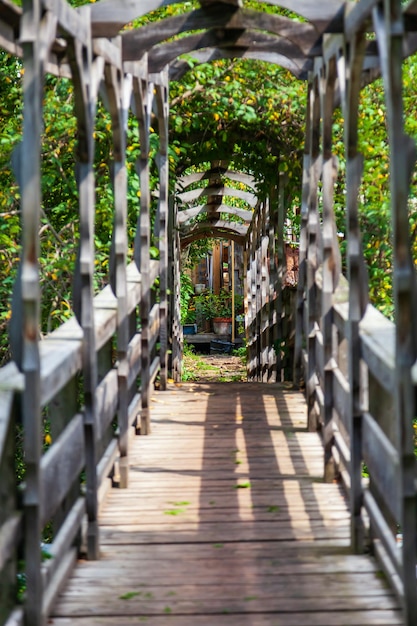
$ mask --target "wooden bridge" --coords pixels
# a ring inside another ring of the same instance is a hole
[[[267,2],[289,11],[272,15],[231,2],[202,1],[200,7],[134,29],[135,19],[172,3],[168,0],[103,0],[74,9],[63,0],[26,0],[22,9],[6,0],[0,0],[0,47],[23,60],[24,108],[22,138],[12,163],[20,189],[21,255],[13,294],[10,333],[11,361],[0,370],[0,622],[6,626],[56,624],[133,624],[294,626],[309,623],[316,626],[417,624],[416,562],[417,490],[413,424],[416,417],[417,349],[415,322],[416,277],[410,237],[407,200],[415,164],[415,143],[405,134],[402,101],[402,63],[417,47],[417,3],[392,0]],[[283,287],[286,208],[291,201],[284,175],[257,186],[251,171],[233,171],[233,154],[188,165],[170,182],[168,152],[169,82],[180,78],[194,64],[221,58],[251,58],[281,65],[308,85],[299,249],[299,278],[296,291]],[[181,384],[180,247],[207,235],[230,239],[244,248],[248,383],[206,387]],[[44,77],[50,74],[68,78],[73,84],[78,137],[76,153],[80,246],[74,270],[73,317],[40,339],[40,250],[42,113]],[[395,325],[370,305],[360,234],[358,209],[363,160],[358,148],[358,100],[362,86],[382,77],[389,140]],[[99,88],[110,113],[114,218],[107,287],[95,292],[94,222],[95,218],[94,142]],[[332,145],[334,107],[342,108],[345,130],[346,258],[341,263],[332,198],[338,173]],[[137,118],[140,144],[137,166],[140,182],[136,235],[130,248],[127,233],[127,115]],[[149,189],[151,116],[159,139],[157,208]],[[16,472],[18,434],[25,474],[20,484]],[[247,208],[227,205],[226,196],[236,196]],[[51,423],[47,445],[43,445],[43,419]],[[285,381],[289,357],[293,364],[292,381]],[[51,543],[41,544],[47,527]],[[17,592],[23,578],[24,594]]]

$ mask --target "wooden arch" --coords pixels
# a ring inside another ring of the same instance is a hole
[[[249,227],[235,222],[228,222],[224,220],[217,220],[215,221],[210,221],[200,222],[190,227],[185,226],[182,228],[180,233],[181,247],[185,247],[194,241],[207,238],[224,238],[232,240],[241,245],[244,245]]]
[[[178,212],[178,223],[182,224],[200,215],[205,214],[209,215],[210,213],[219,214],[219,213],[231,215],[239,218],[249,224],[253,217],[253,212],[223,204],[213,206],[212,204],[206,204],[182,210]]]
[[[257,201],[256,195],[242,190],[224,186],[222,185],[214,185],[212,186],[208,186],[204,188],[198,188],[178,194],[177,198],[183,203],[187,204],[207,196],[214,197],[222,197],[226,196],[239,198],[248,204],[249,206],[254,207]]]
[[[136,19],[160,8],[178,3],[176,0],[106,0],[92,4],[89,8],[91,12],[91,21],[92,33],[94,37],[114,37],[129,23]],[[318,34],[324,30],[333,31],[339,31],[343,23],[343,7],[345,3],[341,0],[327,0],[323,3],[319,3],[313,0],[308,0],[296,5],[292,0],[265,0],[265,3],[292,11],[313,24]],[[231,0],[226,4],[236,7],[240,6],[239,0]],[[211,2],[203,2],[203,7],[210,6]],[[225,8],[224,3],[220,3],[223,12]]]
[[[122,34],[122,44],[123,56],[125,60],[131,60],[138,57],[145,51],[180,33],[199,30],[220,29],[259,30],[278,36],[286,41],[286,51],[297,57],[312,53],[318,40],[317,30],[309,23],[297,24],[288,18],[280,16],[267,14],[252,10],[238,9],[232,6],[224,6],[219,3],[195,10],[188,13],[155,22],[138,29],[127,31]]]

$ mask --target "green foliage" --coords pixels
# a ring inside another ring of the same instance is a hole
[[[194,286],[191,279],[189,275],[185,273],[181,273],[180,296],[180,304],[181,320],[181,324],[195,323],[196,319],[195,309],[194,305],[192,308],[192,299],[194,295]]]
[[[232,317],[232,297],[230,292],[222,288],[218,294],[207,291],[194,297],[194,304],[197,315],[197,319],[200,318],[207,320],[211,320],[217,317],[223,317],[228,318]],[[243,304],[243,298],[239,294],[235,294],[235,315],[240,314]]]
[[[195,65],[178,83],[173,83],[171,90],[172,98],[171,139],[175,154],[170,157],[178,172],[182,172],[192,165],[224,158],[230,159],[232,154],[232,165],[235,169],[250,172],[258,179],[260,189],[267,190],[279,167],[286,172],[291,183],[297,184],[300,180],[300,157],[303,143],[305,84],[294,79],[287,71],[273,65],[250,60],[219,60],[208,64]]]

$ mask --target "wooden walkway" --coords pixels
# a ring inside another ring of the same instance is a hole
[[[156,626],[331,626],[399,625],[403,623],[399,606],[371,558],[348,554],[349,516],[339,485],[322,483],[322,448],[318,434],[306,432],[305,405],[302,395],[283,386],[252,383],[171,385],[166,393],[155,392],[152,401],[153,432],[150,437],[137,437],[132,446],[129,490],[111,490],[101,515],[102,560],[80,562],[55,606],[50,623],[60,626],[129,626],[140,623]]]

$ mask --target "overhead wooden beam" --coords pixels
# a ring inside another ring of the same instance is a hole
[[[129,22],[159,8],[175,4],[177,0],[102,0],[101,2],[93,3],[91,7],[92,11],[92,29],[94,36],[111,37],[115,35]],[[321,4],[315,0],[298,0],[297,4],[290,0],[267,0],[267,4],[278,6],[293,11],[314,24],[319,33],[328,28],[339,31],[343,23],[343,7],[345,2],[341,0],[327,0]],[[224,2],[220,4],[239,6],[239,2],[234,0],[230,2]],[[202,6],[207,7],[212,2],[202,1]]]
[[[213,206],[205,204],[205,205],[183,210],[178,212],[178,224],[184,224],[189,220],[199,215],[208,214],[213,211]],[[252,212],[237,208],[221,204],[221,205],[216,207],[215,212],[218,213],[233,215],[240,218],[246,222],[250,222],[253,216]]]
[[[311,59],[299,59],[295,61],[279,53],[273,51],[269,45],[259,45],[256,43],[249,48],[238,46],[230,46],[226,48],[216,47],[210,47],[206,49],[193,51],[192,53],[193,65],[200,64],[222,59],[232,59],[236,58],[257,60],[278,65],[289,71],[297,78],[301,80],[307,80],[308,76],[308,72],[312,69],[313,64]],[[178,58],[170,63],[170,80],[179,80],[192,68],[190,63],[186,60]]]
[[[202,239],[212,238],[232,240],[236,243],[243,246],[245,243],[246,237],[227,230],[219,229],[213,226],[208,233],[206,230],[201,231],[201,230],[196,231],[189,235],[180,238],[181,248],[184,248],[188,245],[195,241]]]
[[[210,180],[215,179],[221,181],[222,176],[225,178],[242,183],[254,189],[256,184],[253,176],[241,172],[237,172],[229,170],[226,168],[218,167],[205,171],[207,172],[199,172],[183,176],[178,179],[176,184],[177,188],[184,190],[193,183],[208,179]]]
[[[238,243],[242,244],[245,240],[248,229],[249,226],[223,220],[216,220],[212,221],[200,222],[190,227],[182,227],[180,230],[180,238],[182,247],[195,240],[210,237],[217,237],[229,239],[233,239]]]
[[[179,56],[197,50],[207,48],[241,48],[253,51],[275,52],[289,59],[301,71],[307,60],[306,56],[300,49],[285,38],[270,34],[260,33],[258,31],[239,29],[220,28],[182,38],[172,42],[155,46],[149,52],[149,65],[150,71],[159,71]],[[124,50],[124,60],[133,60],[137,58],[134,51]],[[131,51],[133,58],[128,55]]]
[[[244,29],[259,30],[271,33],[284,38],[293,44],[298,50],[297,55],[301,53],[307,55],[319,52],[320,46],[317,30],[311,24],[295,22],[288,18],[269,14],[258,11],[238,9],[231,6],[223,6],[217,2],[207,7],[177,16],[158,21],[136,29],[124,32],[122,36],[124,58],[129,59],[140,57],[142,52],[180,33],[188,31],[205,30],[213,28]]]
[[[242,190],[221,186],[217,187],[213,186],[211,187],[199,188],[178,194],[177,197],[182,203],[188,203],[203,197],[212,196],[225,196],[238,198],[246,202],[251,206],[255,206],[257,199],[256,195]]]

